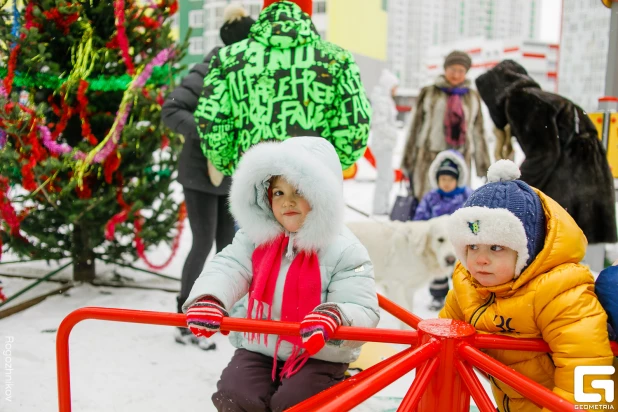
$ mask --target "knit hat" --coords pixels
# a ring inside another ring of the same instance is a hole
[[[241,5],[232,3],[227,6],[224,11],[224,23],[220,29],[220,37],[225,45],[229,45],[247,39],[251,28],[255,20],[249,16],[246,10]]]
[[[456,173],[449,173],[457,179],[457,187],[463,187],[468,185],[468,169],[464,158],[462,154],[456,150],[452,149],[448,149],[437,154],[437,155],[430,165],[427,173],[432,189],[439,189],[438,181],[439,171],[442,167],[444,172],[448,169]],[[450,162],[445,164],[447,160]],[[442,174],[447,174],[445,173],[439,173]]]
[[[488,183],[473,192],[464,205],[451,216],[451,226],[450,237],[459,260],[466,268],[467,246],[473,244],[499,245],[513,249],[518,253],[515,270],[516,279],[534,259],[543,248],[545,237],[545,217],[540,198],[528,184],[518,179],[521,174],[517,166],[511,160],[500,160],[489,168],[487,175]]]
[[[445,69],[450,66],[457,64],[464,66],[468,70],[470,69],[472,62],[470,56],[466,53],[462,51],[456,51],[451,52],[445,59],[444,64]]]
[[[275,3],[279,1],[286,1],[297,4],[302,10],[302,11],[306,13],[310,16],[312,15],[313,6],[312,4],[312,0],[264,0],[264,3],[263,8],[266,8]]]
[[[460,178],[459,177],[459,170],[457,165],[452,161],[448,159],[445,159],[440,165],[436,173],[436,178],[438,178],[438,180],[441,175],[448,175],[453,177],[456,179]]]

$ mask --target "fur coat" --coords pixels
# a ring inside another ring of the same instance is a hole
[[[430,165],[439,152],[452,148],[446,143],[444,135],[444,120],[448,96],[441,88],[450,87],[443,76],[439,76],[435,83],[422,89],[419,95],[415,114],[405,148],[402,164],[402,169],[412,176],[416,197],[421,198],[431,189],[428,171]],[[471,89],[468,93],[462,97],[462,103],[467,126],[467,133],[464,146],[456,149],[463,155],[468,169],[471,169],[471,161],[474,159],[477,176],[485,176],[490,164],[490,159],[484,133],[483,118],[481,110],[481,102],[477,92]],[[470,81],[466,80],[462,86],[470,88]],[[470,185],[469,180],[465,185]]]
[[[290,256],[283,256],[272,303],[272,320],[280,320],[286,276],[296,251],[315,251],[318,257],[322,282],[321,304],[336,305],[342,315],[344,326],[375,327],[379,320],[379,309],[375,287],[373,266],[366,249],[344,224],[343,178],[338,157],[332,145],[320,137],[296,137],[280,142],[259,143],[244,155],[234,175],[230,195],[231,211],[240,228],[231,244],[209,261],[195,283],[187,300],[183,306],[183,310],[205,295],[215,296],[234,317],[247,317],[247,296],[253,277],[252,255],[257,246],[274,241],[284,230],[274,216],[268,200],[267,191],[271,176],[282,176],[300,191],[312,207],[299,231],[290,234]],[[350,341],[331,341],[312,358],[331,362],[350,363],[358,357],[362,342]],[[234,346],[273,357],[277,338],[270,336],[267,342],[251,341],[242,333],[232,332],[229,339]],[[286,360],[292,352],[292,344],[282,341],[277,352],[279,360]]]
[[[567,210],[584,232],[590,244],[601,243],[615,243],[617,239],[614,186],[605,151],[592,122],[581,108],[562,96],[544,91],[528,75],[523,67],[511,60],[505,60],[476,80],[477,88],[488,108],[493,121],[497,128],[503,129],[509,123],[512,135],[516,137],[526,157],[520,168],[522,180],[547,194]]]

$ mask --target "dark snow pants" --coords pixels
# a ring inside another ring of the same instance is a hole
[[[433,298],[441,300],[445,299],[448,293],[449,289],[449,277],[445,277],[443,278],[438,278],[434,279],[430,285],[430,293]]]
[[[177,312],[182,314],[182,306],[188,297],[193,285],[201,273],[213,245],[216,241],[216,249],[217,253],[231,243],[235,235],[234,221],[228,209],[227,200],[227,195],[216,195],[185,188],[183,188],[188,217],[193,239],[191,248],[183,267],[181,281],[181,290],[177,300]]]
[[[343,380],[349,364],[328,362],[310,358],[300,370],[289,378],[272,380],[273,358],[254,352],[243,349],[237,349],[230,362],[223,371],[217,386],[217,392],[213,394],[212,401],[219,412],[260,412],[269,411],[278,412],[287,409]],[[284,362],[278,361],[278,374]]]

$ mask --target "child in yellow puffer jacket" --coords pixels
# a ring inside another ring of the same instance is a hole
[[[551,354],[524,351],[486,350],[488,355],[519,372],[573,403],[575,399],[574,369],[578,366],[611,366],[614,359],[610,348],[606,326],[607,317],[594,292],[594,279],[588,268],[579,263],[585,254],[587,243],[586,237],[568,213],[551,198],[519,180],[520,172],[516,165],[508,160],[500,160],[489,168],[487,184],[473,192],[463,207],[451,215],[451,239],[459,261],[455,269],[453,279],[454,289],[450,291],[439,317],[467,321],[480,332],[496,334],[518,338],[541,338],[549,344]],[[541,408],[497,379],[489,377],[498,409],[502,412],[537,411]],[[607,375],[586,377],[583,393],[604,393],[589,387],[592,379],[608,379]],[[603,401],[589,405],[604,405]]]

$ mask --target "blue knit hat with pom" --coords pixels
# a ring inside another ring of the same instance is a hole
[[[511,160],[499,160],[488,169],[488,183],[473,192],[464,205],[452,215],[453,229],[451,237],[459,259],[465,265],[468,244],[494,244],[508,247],[518,252],[518,259],[516,263],[516,278],[529,265],[543,248],[546,232],[545,228],[546,224],[545,214],[539,197],[528,184],[518,179],[521,174],[517,166]]]

